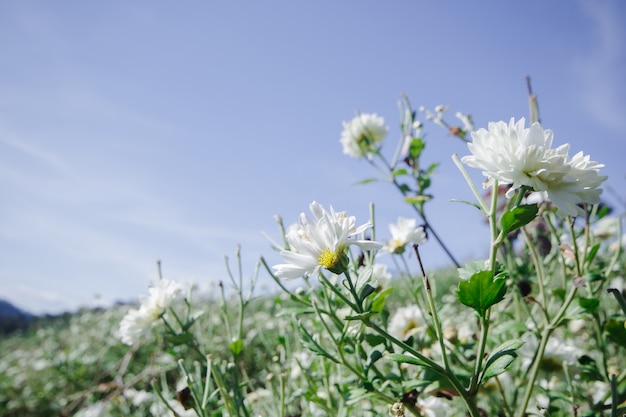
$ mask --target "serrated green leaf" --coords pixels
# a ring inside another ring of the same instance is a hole
[[[538,207],[537,203],[532,205],[524,205],[518,206],[504,213],[501,217],[502,236],[505,236],[529,223],[535,218],[538,212]]]
[[[516,339],[507,341],[497,347],[489,357],[484,367],[484,371],[481,380],[483,382],[492,377],[502,374],[515,359],[519,355],[515,352],[525,343]]]
[[[493,277],[491,271],[480,271],[475,273],[466,281],[460,280],[456,293],[457,297],[461,303],[474,309],[483,317],[489,308],[503,299],[506,292],[506,283],[504,278],[500,276]]]

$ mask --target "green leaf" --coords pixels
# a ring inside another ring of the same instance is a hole
[[[384,356],[391,360],[396,362],[403,363],[430,368],[430,365],[414,356],[410,356],[408,355],[391,353]]]
[[[408,196],[404,198],[405,202],[415,205],[423,204],[423,203],[432,199],[432,196],[426,195],[419,195],[415,196]]]
[[[484,317],[487,310],[493,305],[503,300],[506,290],[506,283],[504,277],[500,275],[493,277],[491,271],[487,271],[483,270],[475,273],[466,281],[460,281],[456,293],[457,297],[461,303],[476,310],[481,317]]]
[[[608,335],[609,340],[625,348],[626,348],[626,322],[623,317],[619,318],[615,317],[608,320],[605,324],[604,328]]]
[[[600,304],[600,300],[596,298],[581,298],[577,301],[579,301],[580,308],[581,307],[586,311],[590,313],[592,313],[597,310]]]
[[[514,360],[518,356],[516,352],[524,343],[520,340],[516,339],[507,341],[494,349],[494,353],[490,355],[484,367],[484,371],[481,380],[483,382],[492,377],[502,374]]]
[[[415,138],[410,142],[409,155],[414,159],[418,159],[421,154],[421,153],[425,147],[425,141],[420,138]]]
[[[433,163],[426,169],[426,173],[431,174],[433,173],[436,168],[441,164],[439,163]]]
[[[487,268],[487,261],[483,260],[472,261],[467,263],[462,267],[457,269],[460,279],[464,280],[468,280],[475,274],[481,271],[485,271],[485,268]]]
[[[482,209],[480,205],[476,203],[465,200],[457,199],[451,199],[448,201],[456,203],[461,203],[469,205],[474,207],[482,211]]]
[[[361,302],[365,300],[365,299],[376,291],[376,288],[368,284],[366,284],[361,291],[359,295],[359,298]]]
[[[364,337],[368,344],[373,347],[385,343],[386,339],[385,337],[376,334],[370,333],[368,333],[364,335]]]
[[[538,211],[538,207],[537,203],[532,205],[524,205],[518,206],[504,213],[501,217],[502,236],[505,236],[514,231],[526,225],[536,217]]]
[[[601,244],[597,243],[590,248],[588,253],[586,259],[587,264],[591,264],[595,257],[600,247],[600,245]]]
[[[408,172],[405,168],[401,168],[394,171],[393,171],[392,175],[393,177],[397,177],[402,175],[406,175]]]
[[[599,369],[595,359],[587,355],[583,355],[577,359],[581,371],[581,375],[585,380],[598,381],[603,381],[604,378],[602,373]]]
[[[361,185],[376,182],[380,181],[379,180],[375,178],[368,178],[363,180],[362,180],[355,183],[357,185]]]
[[[194,338],[193,334],[189,332],[185,332],[179,334],[169,333],[165,335],[166,341],[175,346],[184,345],[188,344],[193,342]]]
[[[381,312],[383,309],[386,302],[387,297],[393,290],[393,288],[388,288],[384,290],[377,293],[373,300],[372,299],[371,311],[377,312]]]
[[[231,351],[234,355],[239,355],[241,352],[243,348],[243,341],[240,339],[238,339],[230,343],[229,347]]]

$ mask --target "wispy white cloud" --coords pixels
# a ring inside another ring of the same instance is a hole
[[[624,10],[616,2],[604,1],[579,1],[579,7],[591,22],[592,32],[592,44],[582,45],[583,50],[574,62],[573,71],[577,81],[576,85],[582,104],[590,116],[597,121],[621,133],[626,133],[626,99],[626,52],[624,43],[626,38],[626,30],[621,19],[622,15],[617,9]]]

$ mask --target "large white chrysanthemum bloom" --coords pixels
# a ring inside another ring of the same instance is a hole
[[[176,282],[164,279],[160,279],[156,284],[150,288],[148,296],[140,296],[140,305],[138,309],[132,309],[125,315],[120,323],[119,332],[121,341],[128,345],[132,345],[137,342],[166,311],[176,301],[182,296],[182,286]]]
[[[410,305],[397,309],[396,311],[390,319],[388,327],[388,332],[397,339],[404,341],[417,332],[426,328],[426,324],[421,309],[416,305]]]
[[[291,279],[312,275],[321,267],[337,274],[346,272],[348,260],[344,250],[350,245],[354,244],[365,250],[375,250],[381,248],[381,244],[368,240],[358,240],[352,239],[372,226],[368,223],[357,227],[355,216],[349,216],[344,212],[337,212],[331,207],[330,212],[317,202],[311,202],[310,207],[313,219],[302,213],[297,224],[292,225],[287,229],[285,238],[289,246],[289,250],[283,250],[280,254],[287,263],[275,265],[273,268],[278,278]]]
[[[343,153],[356,158],[361,158],[365,156],[371,158],[372,153],[376,151],[386,135],[388,130],[383,118],[375,114],[359,114],[349,122],[343,122],[343,130],[341,134],[340,142],[343,148]]]
[[[525,121],[523,118],[516,122],[512,118],[508,124],[504,122],[489,123],[488,129],[482,129],[472,132],[472,142],[467,145],[472,154],[462,158],[463,162],[471,167],[481,169],[484,175],[503,184],[511,184],[510,188],[506,195],[511,198],[519,188],[524,186],[538,192],[544,192],[552,203],[557,207],[559,214],[576,216],[584,213],[578,204],[585,203],[598,204],[601,191],[598,187],[607,178],[599,175],[598,171],[603,165],[591,160],[580,152],[570,159],[568,155],[569,143],[552,149],[553,131],[544,130],[539,123],[534,123],[528,128],[524,127]]]
[[[420,244],[426,241],[426,234],[423,227],[416,227],[416,220],[399,217],[395,225],[390,223],[389,228],[391,234],[391,238],[386,245],[385,248],[389,253],[400,254],[404,252],[407,245],[411,242]]]

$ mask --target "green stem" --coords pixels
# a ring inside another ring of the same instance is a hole
[[[441,324],[438,315],[429,280],[425,272],[418,248],[418,244],[414,244],[413,246],[421,272],[425,291],[434,325],[437,338],[440,345],[444,366],[447,371],[450,371],[447,352]]]
[[[383,329],[369,320],[369,318],[363,318],[363,323],[370,328],[390,341],[394,344],[423,362],[434,372],[444,377],[453,387],[460,396],[466,407],[469,413],[470,417],[482,417],[474,398],[470,396],[461,383],[452,372],[447,370],[437,363],[422,354],[407,344],[391,335]]]
[[[544,312],[545,323],[549,323],[549,319],[547,301],[545,290],[545,276],[542,264],[540,262],[539,256],[536,249],[535,245],[533,245],[530,234],[528,232],[525,227],[522,227],[522,231],[526,239],[527,245],[529,249],[535,268],[537,276],[537,280],[541,301],[541,307],[543,314]]]
[[[521,406],[518,410],[517,417],[524,417],[530,400],[540,367],[541,362],[545,353],[545,349],[546,347],[552,332],[559,324],[569,306],[575,297],[577,290],[577,286],[572,286],[563,304],[560,309],[549,324],[544,328],[539,346],[533,361],[528,377],[523,400]]]

